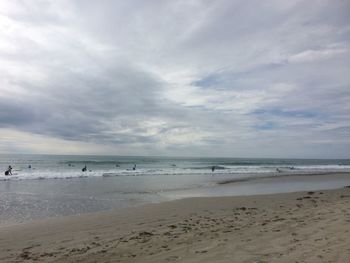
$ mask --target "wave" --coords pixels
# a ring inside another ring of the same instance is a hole
[[[41,170],[42,169],[30,169],[16,170],[16,174],[9,176],[0,175],[0,181],[17,180],[34,180],[57,179],[69,179],[95,177],[110,177],[133,176],[209,176],[213,175],[216,176],[229,177],[225,179],[231,179],[235,180],[242,177],[251,177],[257,174],[260,176],[277,175],[281,176],[284,175],[321,173],[324,172],[350,172],[350,165],[333,165],[285,166],[281,165],[277,166],[231,166],[215,165],[215,169],[213,173],[212,166],[194,167],[181,167],[151,168],[139,168],[135,170],[129,169],[122,169],[118,168],[110,169],[94,169],[91,171],[83,172],[79,169],[69,168],[57,168]]]
[[[191,167],[185,168],[183,169],[194,170],[211,170],[213,166],[214,168],[215,166],[215,170],[220,170],[231,169],[229,168],[224,166],[218,165],[213,165],[209,166],[195,167]]]
[[[129,164],[133,164],[136,162],[134,161],[122,161],[112,160],[108,161],[104,160],[105,161],[87,160],[77,160],[73,161],[62,161],[58,162],[58,164],[69,165],[77,165],[75,164],[84,165],[105,165]]]

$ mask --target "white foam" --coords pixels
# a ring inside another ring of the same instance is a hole
[[[350,165],[298,165],[294,166],[282,165],[221,165],[226,169],[218,169],[213,172],[207,167],[193,169],[189,168],[173,167],[160,169],[158,168],[139,168],[135,170],[127,169],[98,169],[86,172],[76,169],[69,169],[56,167],[51,170],[46,168],[42,170],[38,169],[26,169],[14,171],[17,174],[10,176],[0,175],[0,180],[32,180],[55,179],[66,179],[90,177],[98,177],[129,176],[179,176],[202,175],[216,175],[231,176],[234,178],[239,178],[249,176],[251,174],[258,175],[281,173],[288,174],[310,173],[325,172],[350,172]]]

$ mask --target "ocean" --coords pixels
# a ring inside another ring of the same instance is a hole
[[[183,197],[258,194],[303,190],[309,190],[317,187],[330,188],[350,184],[350,178],[344,175],[341,179],[329,177],[322,181],[312,179],[314,174],[337,173],[350,173],[350,160],[302,159],[262,159],[240,158],[179,158],[175,157],[85,156],[51,155],[0,155],[0,225],[12,224],[40,218],[69,215],[130,207],[150,203],[161,202]],[[5,176],[4,172],[10,164],[13,168],[11,176]],[[81,171],[86,166],[87,171]],[[294,178],[305,178],[300,180]]]

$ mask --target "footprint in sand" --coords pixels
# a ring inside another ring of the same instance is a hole
[[[165,259],[168,261],[175,261],[179,259],[179,257],[177,256],[172,256]]]
[[[31,253],[28,251],[22,251],[22,253],[18,256],[21,258],[25,260],[27,260],[31,259]]]
[[[200,250],[202,251],[195,251],[195,253],[207,253],[209,251],[205,250]]]

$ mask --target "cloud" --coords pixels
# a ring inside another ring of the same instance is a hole
[[[28,1],[1,1],[0,6],[0,129],[3,135],[12,134],[10,139],[0,145],[0,151],[31,152],[58,152],[91,153],[117,154],[194,155],[304,157],[349,157],[349,94],[350,45],[348,34],[350,30],[349,5],[346,1],[323,1],[315,2],[295,1],[234,1],[222,0],[211,2],[198,0],[184,1],[91,1],[67,0],[56,2],[42,0],[35,3]],[[42,140],[41,147],[25,143],[32,139],[36,142]],[[329,152],[329,143],[333,150]]]
[[[293,63],[312,62],[327,59],[337,55],[340,55],[344,53],[349,52],[347,49],[343,49],[339,48],[338,49],[334,49],[314,50],[307,50],[293,55],[288,58],[288,62]]]

